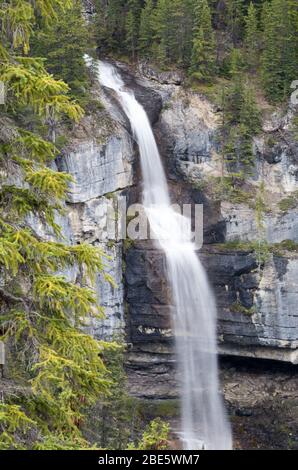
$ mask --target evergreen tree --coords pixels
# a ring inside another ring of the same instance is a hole
[[[249,134],[251,138],[259,132],[261,128],[261,115],[257,105],[255,94],[252,88],[247,84],[245,84],[243,89],[242,96],[242,103],[240,109],[239,118],[239,122],[247,127]]]
[[[252,1],[249,6],[247,15],[245,18],[245,33],[244,44],[246,51],[247,62],[250,69],[255,70],[258,60],[259,39],[258,34],[258,25],[257,14],[256,9]]]
[[[110,53],[112,46],[112,30],[113,29],[109,28],[110,24],[110,19],[108,13],[108,2],[105,0],[95,0],[95,12],[94,25],[95,37],[98,49],[104,53]]]
[[[191,65],[193,46],[193,33],[196,19],[194,13],[197,2],[196,0],[182,0],[180,3],[180,9],[178,9],[177,20],[177,41],[178,61],[183,67],[187,68]]]
[[[12,120],[16,110],[30,112],[35,119],[45,126],[49,118],[56,120],[65,115],[71,120],[78,121],[84,113],[79,105],[70,99],[68,85],[62,81],[54,79],[45,69],[43,60],[29,56],[30,40],[34,27],[51,28],[58,18],[66,14],[73,2],[62,0],[12,1],[9,6],[2,2],[0,6],[1,29],[0,36],[1,51],[0,68],[0,78],[5,84],[8,91],[4,113],[0,112],[0,163],[1,167],[0,196],[0,261],[2,285],[0,289],[0,323],[1,339],[7,342],[14,361],[14,367],[20,371],[21,387],[26,386],[26,396],[21,398],[14,395],[4,399],[0,406],[0,449],[24,449],[24,434],[30,430],[35,433],[35,449],[70,449],[87,448],[92,445],[83,438],[80,428],[86,409],[108,393],[111,381],[102,356],[105,351],[117,348],[116,344],[97,341],[82,331],[84,317],[102,316],[102,309],[98,305],[94,290],[90,287],[98,274],[103,272],[105,254],[99,249],[86,244],[70,246],[65,243],[42,239],[29,224],[30,216],[34,216],[57,238],[62,232],[56,221],[56,214],[63,211],[63,204],[71,177],[65,173],[60,173],[48,167],[58,153],[53,143],[44,139],[39,135],[19,126]],[[76,266],[80,282],[72,282],[62,275],[56,274]],[[24,184],[15,184],[6,178],[11,173],[22,175]],[[108,282],[112,282],[111,277],[103,275]]]
[[[146,0],[144,8],[142,10],[140,20],[139,48],[142,55],[146,57],[150,57],[152,53],[152,46],[154,38],[154,30],[155,32],[154,23],[154,7],[153,0]]]
[[[68,10],[67,14],[59,16],[54,24],[50,28],[37,31],[31,43],[31,49],[33,54],[38,56],[47,58],[46,65],[48,71],[58,78],[60,78],[70,86],[72,94],[76,97],[81,99],[85,95],[88,84],[88,77],[83,57],[86,52],[88,43],[90,43],[87,26],[82,16],[80,1],[75,0],[72,8]]]
[[[193,10],[194,0],[158,0],[154,13],[155,31],[155,37],[157,45],[154,49],[158,60],[162,64],[175,64],[179,66],[188,67],[191,59],[192,41],[192,33],[194,21]]]
[[[214,76],[215,70],[215,40],[211,22],[211,13],[207,0],[199,0],[195,9],[195,25],[190,73],[196,78],[200,80],[209,81]]]
[[[231,125],[238,124],[240,121],[240,115],[243,102],[244,82],[243,72],[242,57],[242,52],[238,49],[233,49],[231,55],[230,68],[231,84],[225,97],[225,106],[226,122],[228,126]]]
[[[126,42],[129,54],[130,54],[133,60],[136,58],[136,54],[138,46],[139,33],[139,29],[141,9],[139,0],[128,0],[128,12],[126,18]]]
[[[126,48],[126,23],[125,4],[128,3],[121,0],[96,0],[95,7],[96,14],[95,19],[95,34],[99,49],[105,54],[114,52],[121,53],[125,52]]]
[[[222,135],[224,159],[228,171],[231,176],[234,183],[239,179],[243,179],[243,172],[250,172],[254,164],[254,158],[252,141],[254,136],[260,131],[261,125],[260,113],[258,108],[253,90],[245,81],[243,73],[241,52],[236,48],[232,53],[230,74],[232,78],[232,82],[229,88],[223,97],[223,116]]]
[[[173,62],[173,58],[175,55],[175,48],[177,40],[174,30],[173,26],[174,18],[174,12],[173,5],[177,0],[172,1],[170,0],[158,0],[157,3],[155,12],[156,34],[156,38],[158,43],[157,54],[157,59],[161,64],[164,63],[165,64]]]
[[[281,100],[288,96],[290,89],[290,84],[296,77],[296,69],[298,56],[297,45],[297,18],[295,13],[296,9],[295,5],[291,2],[287,0],[272,0],[271,3],[265,3],[262,16],[263,26],[263,40],[264,46],[261,63],[262,67],[262,79],[267,98],[272,102]]]
[[[228,76],[229,58],[229,49],[232,43],[234,49],[243,49],[249,71],[261,75],[262,81],[266,96],[272,101],[279,101],[288,96],[290,83],[296,78],[296,66],[298,59],[298,23],[297,2],[293,0],[256,0],[251,1],[245,0],[130,0],[126,2],[119,0],[97,0],[97,25],[99,49],[106,53],[128,54],[135,60],[139,54],[155,62],[161,67],[178,66],[188,70],[190,74],[200,80],[210,81],[214,77],[217,64],[224,75]],[[262,14],[258,13],[262,6]],[[260,61],[260,71],[258,66]]]
[[[244,4],[245,0],[227,0],[226,12],[227,18],[227,29],[231,36],[234,46],[237,46],[239,42],[243,37],[244,21]]]
[[[267,12],[264,33],[264,51],[262,61],[263,80],[266,93],[269,99],[273,101],[281,99],[284,97],[284,70],[280,69],[283,61],[282,54],[284,47],[283,43],[286,39],[287,32],[285,30],[283,10],[286,3],[278,1],[272,1]]]
[[[284,35],[282,43],[281,62],[281,66],[284,73],[283,76],[283,87],[285,98],[289,97],[290,91],[290,85],[293,80],[297,79],[298,48],[298,24],[297,20],[298,16],[298,5],[293,3],[291,0],[287,0],[282,11],[283,20],[284,28],[283,26]],[[281,8],[280,4],[276,4],[276,8]]]

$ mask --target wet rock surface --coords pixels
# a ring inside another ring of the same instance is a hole
[[[135,95],[138,102],[143,106],[146,111],[150,121],[154,125],[158,121],[162,108],[162,98],[160,94],[153,88],[146,86],[142,79],[138,79],[133,72],[129,67],[123,64],[115,62],[117,66],[118,65],[121,76],[126,86],[133,91]]]
[[[270,361],[235,358],[222,358],[220,362],[220,378],[227,411],[232,426],[233,436],[233,449],[238,450],[298,450],[298,436],[297,432],[298,412],[298,371],[297,367]],[[143,408],[143,414],[148,421],[159,416],[171,425],[171,433],[169,445],[170,449],[181,449],[181,443],[177,435],[180,429],[180,406],[177,397],[177,387],[174,368],[160,378],[157,371],[161,371],[161,365],[157,366],[152,363],[151,375],[144,374],[139,370],[133,378],[129,375],[132,391],[138,396]],[[140,393],[140,381],[148,387],[152,387],[152,374],[160,392],[158,398],[147,395],[144,399]],[[171,386],[172,393],[165,396],[162,393],[166,386]],[[132,369],[128,368],[128,373],[133,374]]]
[[[218,339],[220,344],[238,348],[236,354],[257,357],[268,357],[266,348],[280,349],[280,355],[271,357],[289,360],[292,350],[295,363],[295,351],[298,345],[298,326],[296,310],[298,299],[298,291],[294,280],[297,276],[298,262],[297,257],[291,258],[273,255],[263,266],[259,267],[254,253],[245,251],[227,251],[212,245],[204,248],[198,255],[206,269],[215,294],[218,308]],[[158,363],[160,358],[159,346],[166,348],[169,356],[173,355],[172,309],[171,298],[166,277],[166,267],[163,253],[151,246],[146,249],[142,243],[130,249],[126,257],[126,299],[129,315],[127,326],[130,342],[134,345],[130,355],[133,363],[133,350],[136,355],[136,365],[131,367],[137,369],[141,357],[142,369],[146,368],[145,362],[154,362],[154,350]],[[154,390],[150,390],[146,386],[145,393],[154,394]],[[167,357],[166,363],[173,361],[173,357]],[[147,357],[148,344],[152,348]],[[154,389],[154,379],[152,385]]]
[[[185,77],[183,72],[177,71],[158,71],[150,66],[150,65],[144,62],[139,65],[139,70],[142,76],[154,81],[159,84],[168,85],[181,85],[183,82]]]
[[[298,450],[298,436],[297,432],[298,414],[298,371],[297,366],[282,365],[271,361],[261,361],[226,359],[221,363],[221,378],[223,386],[225,399],[227,404],[233,429],[235,449],[263,449]]]

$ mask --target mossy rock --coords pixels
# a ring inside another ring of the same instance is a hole
[[[241,302],[237,301],[238,302],[234,302],[230,307],[230,311],[233,313],[236,313],[251,316],[256,313],[256,308],[257,307],[253,306],[250,308],[246,308]]]
[[[160,399],[158,400],[139,400],[138,406],[140,411],[145,419],[154,419],[158,417],[165,419],[174,418],[179,416],[180,412],[180,404],[178,399]]]

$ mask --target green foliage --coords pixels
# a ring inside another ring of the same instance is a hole
[[[46,196],[56,199],[60,200],[64,197],[70,182],[74,180],[72,178],[69,174],[55,171],[48,168],[44,168],[35,171],[29,170],[26,174],[25,181],[29,183],[36,191],[40,192]]]
[[[129,251],[134,245],[134,240],[130,239],[131,238],[126,238],[123,242],[123,248],[125,253]]]
[[[298,245],[296,241],[290,240],[285,240],[279,243],[271,244],[266,243],[266,250],[267,252],[266,259],[268,259],[268,255],[272,253],[272,254],[281,255],[285,252],[289,252],[298,253]],[[220,250],[230,250],[250,252],[256,251],[259,245],[259,241],[247,242],[236,240],[234,241],[229,241],[222,244],[218,244],[217,247]],[[263,246],[265,249],[265,244]]]
[[[55,171],[45,166],[59,153],[53,143],[39,136],[33,125],[35,116],[54,139],[57,122],[65,116],[72,120],[79,120],[83,113],[81,107],[69,97],[69,87],[64,81],[55,79],[45,68],[44,60],[29,56],[31,34],[49,37],[49,48],[53,46],[53,31],[59,27],[66,33],[66,20],[63,13],[73,5],[72,1],[52,0],[17,1],[0,5],[1,41],[0,80],[4,81],[8,91],[5,111],[13,113],[17,110],[29,112],[33,122],[29,129],[14,127],[10,139],[1,136],[1,140],[0,237],[0,267],[3,287],[0,291],[1,308],[0,327],[3,334],[2,338],[11,348],[15,365],[21,371],[22,383],[28,390],[30,397],[19,407],[17,395],[0,405],[0,447],[5,449],[26,448],[26,434],[34,431],[37,449],[67,449],[90,448],[91,444],[83,438],[81,428],[87,409],[97,401],[108,395],[112,380],[104,359],[104,353],[119,348],[114,342],[108,343],[96,340],[83,332],[84,325],[93,318],[102,317],[102,310],[99,306],[93,287],[94,280],[102,273],[103,280],[113,283],[111,277],[103,273],[106,258],[101,249],[84,244],[72,246],[42,238],[28,226],[29,217],[35,215],[46,230],[53,229],[57,236],[61,231],[55,219],[57,211],[63,212],[63,202],[71,179],[69,175]],[[70,63],[79,65],[76,61],[81,53],[76,43],[77,55],[72,57],[73,49],[64,50],[61,43],[60,58],[65,53]],[[8,184],[7,176],[11,170],[20,176],[21,184]],[[75,282],[63,275],[72,267],[76,274]],[[51,57],[53,67],[57,56]]]
[[[192,0],[158,0],[156,5],[155,14],[156,31],[155,36],[156,43],[153,52],[156,56],[160,64],[176,64],[180,66],[189,67],[191,59],[194,22],[194,6],[195,2]]]
[[[152,53],[152,47],[154,36],[155,31],[154,16],[154,5],[153,0],[146,0],[145,5],[141,12],[140,21],[139,46],[140,52],[142,56],[146,57],[150,57]]]
[[[76,450],[97,450],[96,446],[91,446],[85,439],[71,436],[69,437],[62,433],[56,435],[52,434],[49,434],[45,436],[39,441],[34,445],[34,450],[40,451],[49,450],[59,451]]]
[[[82,117],[83,113],[79,105],[71,101],[67,93],[69,89],[67,84],[60,80],[56,80],[49,74],[46,71],[41,60],[27,57],[15,57],[14,63],[3,63],[0,69],[0,80],[4,82],[8,90],[8,106],[31,106],[36,113],[47,118],[56,119],[59,115],[64,114],[72,120],[78,121]]]
[[[113,338],[121,346],[115,350],[104,351],[104,360],[108,370],[111,371],[110,378],[111,384],[109,388],[109,394],[98,404],[90,410],[89,415],[88,423],[85,430],[94,436],[94,441],[98,442],[101,448],[105,448],[119,450],[125,450],[130,442],[134,432],[138,432],[141,425],[136,404],[136,399],[129,397],[127,390],[127,380],[123,364],[124,364],[125,347],[121,338]]]
[[[211,13],[207,0],[199,0],[195,8],[195,28],[193,40],[192,56],[190,72],[194,78],[204,81],[209,81],[215,75],[215,59],[216,55],[215,48],[215,38],[211,22]]]
[[[169,436],[169,425],[163,422],[158,418],[152,421],[145,431],[140,441],[137,446],[131,445],[129,450],[163,450],[167,449],[167,445]]]
[[[193,14],[195,0],[148,0],[144,2],[139,0],[132,0],[125,2],[118,0],[107,2],[99,0],[96,3],[96,13],[95,27],[99,49],[106,53],[116,53],[121,56],[129,55],[134,61],[138,53],[145,57],[151,57],[160,67],[164,68],[172,64],[189,67],[191,56],[194,19]]]
[[[121,0],[111,0],[108,2],[105,0],[96,0],[95,5],[96,9],[95,22],[95,35],[98,46],[104,53],[118,52],[122,55],[125,51],[126,39],[125,41],[126,31],[125,25],[126,21],[126,13],[125,4],[128,3]]]
[[[36,276],[33,287],[33,295],[40,303],[41,307],[46,307],[50,311],[54,311],[60,317],[64,317],[68,307],[74,316],[81,315],[87,315],[90,310],[90,306],[96,304],[94,293],[91,289],[80,287],[66,281],[64,277],[60,276],[44,275]]]
[[[220,244],[217,245],[217,249],[221,251],[239,251],[250,252],[254,251],[254,246],[252,242],[248,242],[236,240],[231,240],[233,241],[228,241],[224,243]]]
[[[229,32],[234,46],[236,46],[243,35],[244,15],[245,0],[226,0],[226,17],[227,29]]]
[[[238,313],[250,316],[256,313],[256,307],[254,306],[247,308],[238,301],[236,302],[234,302],[229,308],[232,313]]]
[[[221,129],[221,133],[223,148],[224,162],[229,173],[238,177],[243,177],[243,172],[249,174],[254,165],[253,138],[261,129],[261,116],[256,101],[254,91],[244,79],[243,72],[241,67],[242,57],[237,49],[232,53],[230,74],[232,78],[230,86],[223,91],[222,101],[223,115],[223,119]]]
[[[26,189],[18,188],[13,185],[3,185],[0,191],[0,201],[3,206],[3,214],[6,220],[11,223],[16,219],[23,218],[28,215],[38,216],[42,221],[50,226],[55,234],[60,235],[60,228],[56,222],[56,213],[63,213],[63,208],[59,203],[53,204],[48,198],[41,194],[38,194],[31,189]]]
[[[62,80],[69,85],[71,94],[83,103],[89,86],[88,76],[83,57],[91,41],[86,22],[82,16],[81,7],[81,1],[75,0],[73,6],[68,10],[66,15],[60,15],[54,23],[47,29],[43,28],[36,31],[31,42],[32,51],[35,56],[42,57],[46,57],[46,64],[47,70],[57,78]]]
[[[17,140],[13,145],[14,151],[16,148],[20,152],[24,152],[27,158],[32,158],[33,161],[41,163],[47,163],[47,161],[52,160],[56,157],[58,153],[58,149],[50,142],[45,140],[38,136],[26,130],[20,129],[20,136]]]
[[[110,381],[108,372],[101,356],[109,348],[115,349],[117,345],[97,341],[80,331],[86,317],[102,315],[93,290],[73,284],[61,276],[56,275],[51,272],[69,265],[85,266],[93,275],[102,264],[101,254],[96,248],[70,247],[58,243],[38,241],[28,230],[21,230],[17,233],[11,234],[10,251],[4,246],[2,261],[7,272],[7,276],[14,276],[14,283],[18,280],[19,285],[23,285],[22,277],[32,278],[32,286],[28,289],[28,285],[21,289],[17,297],[7,289],[5,296],[15,307],[8,309],[8,313],[3,317],[1,326],[6,332],[6,338],[15,338],[21,351],[23,341],[32,343],[32,366],[30,371],[32,391],[36,397],[38,408],[42,406],[43,419],[38,413],[38,420],[46,424],[45,437],[49,433],[58,434],[67,428],[74,439],[80,439],[79,423],[83,420],[82,412],[99,398],[108,392]],[[26,270],[22,276],[22,265]]]
[[[246,52],[246,54],[248,65],[251,70],[255,70],[258,62],[258,56],[259,42],[260,44],[259,37],[259,33],[257,13],[255,5],[251,2],[249,6],[247,15],[245,18],[245,32],[244,45]]]
[[[179,418],[180,408],[180,399],[164,399],[156,400],[138,399],[138,405],[142,414],[152,420],[161,417],[166,420],[175,418]]]
[[[237,204],[251,204],[252,198],[253,197],[251,193],[242,189],[243,179],[243,175],[234,174],[227,176],[212,178],[212,194],[215,199],[221,201],[226,201],[231,202]]]
[[[269,244],[268,243],[265,239],[260,239],[254,243],[254,251],[258,265],[259,269],[270,259],[270,253],[271,253]]]
[[[32,420],[21,410],[19,406],[1,403],[0,404],[0,450],[6,450],[11,449],[18,450],[22,450],[25,448],[22,444],[22,437],[24,437],[29,429],[36,423]]]
[[[296,67],[298,56],[298,13],[296,0],[252,0],[131,0],[127,2],[120,0],[97,0],[95,28],[99,50],[104,54],[112,54],[121,57],[130,57],[134,61],[140,56],[148,59],[162,69],[181,67],[196,81],[206,83],[213,81],[218,74],[227,78],[231,70],[230,61],[234,49],[241,51],[243,66],[251,75],[255,73],[258,85],[261,81],[267,98],[272,102],[277,102],[289,96],[291,81],[296,79]]]
[[[259,266],[265,263],[269,257],[270,250],[269,249],[268,243],[266,239],[266,228],[264,222],[264,216],[266,212],[265,195],[265,186],[263,182],[259,186],[256,198],[255,209],[255,213],[256,225],[259,239],[256,243],[255,252]]]
[[[296,79],[296,70],[298,55],[297,31],[298,25],[297,16],[298,18],[297,4],[290,0],[271,0],[271,2],[265,2],[263,8],[262,21],[263,19],[263,52],[261,60],[263,85],[268,99],[272,102],[276,102],[285,98],[289,94],[291,82]]]
[[[34,377],[31,382],[33,393],[38,397],[39,405],[43,404],[43,412],[48,414],[48,428],[56,434],[67,428],[70,436],[81,438],[78,427],[84,418],[82,413],[99,399],[108,393],[110,384],[107,370],[100,356],[101,350],[108,346],[104,344],[100,345],[88,335],[81,333],[74,328],[70,329],[67,324],[56,320],[51,322],[50,328],[46,330],[46,338],[51,346],[44,345],[39,352],[39,362],[35,363],[33,367]]]
[[[222,251],[231,250],[249,252],[254,253],[259,269],[267,262],[271,255],[274,251],[274,245],[270,245],[266,240],[260,240],[249,242],[245,242],[236,240],[234,241],[230,241],[223,244],[217,245],[217,248]]]
[[[141,10],[141,6],[139,0],[128,0],[128,12],[126,18],[126,39],[128,51],[134,61],[136,56],[136,52],[138,47],[139,31],[140,20]]]
[[[271,247],[272,252],[277,255],[282,256],[286,253],[293,253],[298,254],[298,243],[292,240],[283,240],[282,242],[274,244]]]
[[[279,208],[281,212],[285,213],[292,209],[295,209],[298,205],[298,191],[294,191],[294,192],[290,194],[290,195],[280,200],[278,204]]]

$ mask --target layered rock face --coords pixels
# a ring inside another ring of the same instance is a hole
[[[65,148],[63,153],[57,162],[58,168],[69,173],[73,176],[74,182],[71,186],[66,206],[67,214],[66,222],[69,228],[67,239],[73,243],[87,242],[101,247],[109,258],[105,260],[105,271],[112,276],[117,286],[116,288],[103,280],[102,276],[98,276],[96,283],[97,294],[100,305],[104,306],[105,314],[105,320],[92,319],[86,326],[86,330],[95,337],[109,339],[116,336],[123,336],[125,328],[124,315],[124,288],[122,280],[122,256],[123,244],[117,229],[119,224],[116,220],[115,210],[116,202],[124,198],[127,189],[133,185],[133,164],[135,160],[134,144],[129,131],[128,123],[111,95],[99,90],[95,82],[93,92],[94,103],[102,103],[91,115],[85,117],[81,123],[76,127],[70,140],[71,144]]]
[[[273,256],[260,271],[253,253],[228,251],[223,252],[214,246],[203,249],[198,255],[205,266],[216,296],[218,308],[218,328],[219,350],[222,354],[247,357],[266,358],[297,363],[297,309],[298,291],[296,282],[298,264],[297,259],[288,259],[283,256]],[[127,256],[127,300],[129,304],[129,322],[130,340],[134,346],[133,350],[129,355],[129,366],[133,392],[150,397],[153,389],[159,398],[176,395],[173,362],[173,337],[171,327],[171,315],[170,294],[167,290],[165,261],[160,251],[134,247]],[[147,387],[140,390],[141,379],[145,375],[150,375],[146,379]]]
[[[75,128],[63,153],[56,163],[60,171],[65,171],[73,176],[74,181],[71,185],[66,206],[67,216],[59,220],[65,239],[71,243],[87,242],[101,247],[108,256],[105,262],[105,270],[114,280],[116,288],[107,282],[99,275],[96,281],[96,287],[98,300],[106,315],[103,320],[93,319],[86,323],[86,330],[95,337],[107,339],[124,336],[126,327],[125,316],[125,297],[123,277],[125,264],[123,250],[124,246],[126,217],[125,210],[130,198],[129,193],[135,193],[137,203],[139,191],[131,190],[136,184],[138,170],[135,141],[132,136],[129,123],[121,108],[110,90],[100,90],[96,80],[92,92],[95,109]],[[162,104],[160,96],[153,90],[148,90],[136,82],[132,75],[126,73],[125,78],[128,85],[133,87],[140,102],[146,101],[150,103],[147,110],[152,123],[158,119]],[[75,272],[63,273],[75,281],[77,273]],[[124,212],[117,212],[124,206]]]

